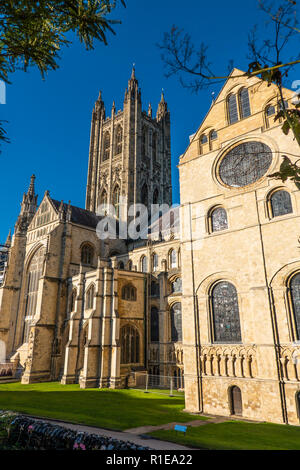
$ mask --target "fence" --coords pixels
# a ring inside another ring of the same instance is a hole
[[[128,388],[138,390],[142,390],[146,393],[156,393],[165,394],[171,396],[184,396],[184,380],[183,376],[177,377],[147,374],[146,372],[132,372],[128,380]]]

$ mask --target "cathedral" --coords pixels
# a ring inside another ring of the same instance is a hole
[[[180,177],[180,207],[172,207],[170,113],[163,93],[154,118],[150,104],[146,113],[142,108],[141,92],[133,69],[125,94],[123,110],[117,111],[114,104],[109,117],[100,93],[92,113],[85,210],[54,198],[47,190],[38,205],[33,174],[27,193],[23,197],[13,236],[9,235],[0,252],[0,340],[6,345],[6,359],[25,383],[59,381],[63,384],[79,383],[80,387],[119,388],[136,385],[141,378],[150,377],[157,387],[168,377],[172,377],[174,387],[185,390],[185,411],[299,425],[300,415],[300,206],[300,192],[291,181],[282,182],[268,176],[278,170],[284,156],[294,161],[300,156],[299,148],[292,135],[284,135],[281,121],[274,120],[279,106],[276,88],[255,77],[248,78],[238,69],[233,70],[178,162]],[[133,223],[142,205],[152,213],[152,206],[169,210],[158,209],[154,218],[149,218],[142,236],[124,235],[124,228]],[[116,236],[99,237],[99,229],[107,219],[116,226]],[[295,93],[284,88],[285,107],[295,106]]]

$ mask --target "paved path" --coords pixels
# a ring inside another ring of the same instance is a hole
[[[156,439],[148,438],[148,439],[142,436],[136,435],[139,433],[133,433],[126,431],[114,431],[97,427],[74,424],[66,422],[43,418],[39,417],[31,416],[33,419],[40,420],[65,427],[65,428],[99,435],[113,438],[122,441],[129,441],[135,444],[142,446],[149,447],[155,450],[191,450],[191,448],[187,447],[177,444]],[[156,429],[159,427],[153,427]]]
[[[177,424],[190,427],[196,427],[209,424],[213,424],[225,422],[229,419],[225,417],[210,417],[206,420],[195,420],[184,423],[173,422],[162,425],[154,426],[146,426],[128,429],[124,431],[133,434],[139,435],[152,432],[158,430],[167,430],[174,429],[174,426]]]

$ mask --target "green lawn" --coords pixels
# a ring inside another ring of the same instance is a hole
[[[155,431],[149,435],[160,439],[174,442],[189,446],[212,450],[300,450],[300,427],[266,423],[252,423],[233,421],[217,424],[209,424],[193,428],[189,427],[185,436],[173,431]]]
[[[145,393],[141,391],[125,390],[91,389],[81,390],[78,385],[63,385],[51,382],[41,384],[23,385],[19,383],[0,384],[0,409],[11,410],[43,417],[55,418],[72,422],[118,430],[122,430],[147,425],[158,425],[176,421],[183,423],[197,419],[205,419],[195,415],[190,415],[182,411],[184,407],[184,397],[170,397],[154,393]]]

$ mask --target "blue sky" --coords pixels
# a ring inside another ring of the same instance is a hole
[[[136,73],[142,92],[143,106],[146,110],[150,101],[155,113],[163,87],[171,113],[172,134],[173,196],[174,202],[179,202],[178,171],[176,167],[179,157],[188,145],[188,137],[195,132],[211,103],[212,91],[218,92],[219,84],[195,95],[182,88],[175,77],[167,79],[156,44],[162,40],[163,34],[174,24],[188,30],[196,42],[205,41],[210,47],[210,53],[215,72],[223,75],[231,58],[237,68],[247,69],[247,35],[253,25],[266,19],[258,10],[256,0],[235,0],[207,2],[192,0],[184,2],[180,0],[126,0],[127,8],[120,7],[112,13],[111,18],[121,19],[123,24],[115,26],[116,36],[108,35],[109,45],[105,47],[102,43],[97,43],[93,51],[87,51],[75,40],[71,46],[61,51],[60,69],[50,72],[44,82],[36,69],[31,69],[28,73],[18,72],[11,76],[12,84],[7,87],[7,105],[1,105],[1,118],[9,121],[6,127],[12,143],[3,145],[0,156],[1,180],[0,190],[2,210],[0,230],[0,243],[5,240],[8,230],[13,227],[19,212],[23,192],[27,190],[32,172],[36,174],[36,187],[40,201],[46,189],[50,190],[51,197],[84,207],[89,147],[90,122],[93,105],[101,88],[108,115],[114,99],[118,110],[122,108],[124,93],[131,72],[132,64],[136,63]],[[290,82],[297,78],[297,69],[289,77]]]

